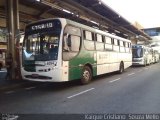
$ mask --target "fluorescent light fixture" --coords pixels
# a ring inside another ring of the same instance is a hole
[[[34,1],[40,2],[42,0],[36,0]]]
[[[90,21],[93,23],[99,25],[97,22],[94,21]]]
[[[72,14],[74,14],[68,10],[65,9],[61,10],[67,13]]]
[[[127,34],[123,34],[125,36],[129,36]]]
[[[99,29],[99,28],[95,26],[91,26],[94,27],[92,28]]]
[[[117,30],[113,30],[117,33],[119,33],[121,32]]]

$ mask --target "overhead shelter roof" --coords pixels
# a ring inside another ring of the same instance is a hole
[[[141,35],[147,38],[147,39],[151,39],[148,35],[141,30],[140,30],[133,25],[123,17],[107,5],[102,1],[100,0],[71,0],[76,2],[77,2],[77,3],[82,5],[85,6],[85,7],[90,9],[103,16],[107,18],[115,23],[118,23],[114,26],[113,24],[114,27],[123,27],[134,33],[138,35]]]
[[[87,24],[92,24],[88,22],[92,20],[96,22],[99,22],[99,26],[107,26],[107,29],[113,31],[113,30],[117,30],[123,33],[128,34],[131,36],[138,36],[140,35],[148,39],[151,39],[148,35],[134,26],[124,18],[100,0],[40,0],[38,3],[37,0],[19,0],[19,6],[20,22],[27,23],[37,20],[46,18],[57,17],[64,17],[69,19],[78,21],[83,23],[87,22]],[[0,3],[0,15],[5,18],[5,7],[4,2],[6,0],[1,0]],[[71,14],[63,11],[64,10],[68,10],[74,13],[75,14]]]

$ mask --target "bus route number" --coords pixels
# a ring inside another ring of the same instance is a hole
[[[46,65],[54,65],[56,63],[53,61],[48,61]]]

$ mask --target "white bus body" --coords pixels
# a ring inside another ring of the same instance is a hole
[[[153,49],[153,60],[152,58],[153,63],[155,63],[159,62],[160,56],[158,52],[158,51]]]
[[[87,83],[91,80],[92,76],[95,76],[115,71],[123,72],[127,68],[132,65],[131,41],[102,31],[73,21],[62,18],[58,18],[56,19],[48,19],[40,21],[30,24],[26,27],[22,53],[22,66],[21,70],[23,79],[34,81],[38,81],[47,82],[45,81],[53,82],[57,82],[68,81],[77,79],[81,79],[83,84]],[[46,50],[48,44],[50,50],[51,46],[55,46],[56,50],[52,54],[53,58],[50,53],[45,52],[45,48]]]

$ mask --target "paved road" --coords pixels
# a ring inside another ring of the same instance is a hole
[[[116,73],[104,75],[96,78],[90,84],[82,86],[77,83],[79,82],[59,83],[49,83],[35,84],[28,86],[21,87],[16,89],[11,89],[0,93],[0,113],[60,113],[85,113],[83,114],[90,113],[159,113],[160,111],[160,64],[159,63],[144,67],[132,67],[128,69],[122,74],[116,74]]]

